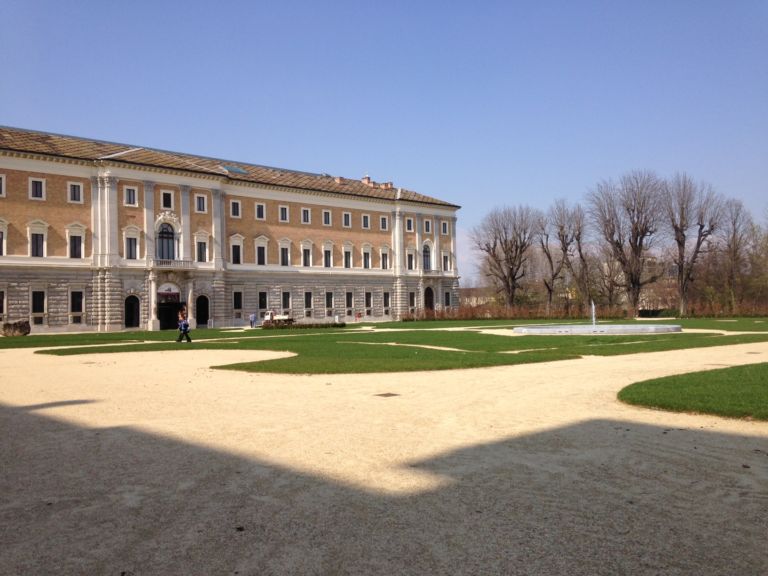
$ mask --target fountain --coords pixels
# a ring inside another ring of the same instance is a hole
[[[528,335],[615,335],[648,334],[682,332],[681,325],[649,324],[598,324],[596,318],[595,303],[591,300],[591,324],[554,324],[523,326],[514,328],[513,333]]]

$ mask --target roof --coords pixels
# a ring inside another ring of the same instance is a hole
[[[203,174],[234,182],[242,182],[393,201],[397,199],[398,189],[401,200],[458,209],[460,206],[408,190],[395,188],[391,183],[376,183],[367,178],[359,180],[271,167],[253,164],[148,148],[15,128],[0,126],[0,150],[109,164],[172,170]]]

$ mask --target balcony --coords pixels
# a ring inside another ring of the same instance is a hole
[[[150,265],[151,267],[157,269],[192,269],[194,264],[192,260],[180,260],[158,259],[152,259]]]

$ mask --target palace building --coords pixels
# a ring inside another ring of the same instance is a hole
[[[384,183],[309,173],[0,126],[0,323],[29,320],[33,332],[175,328],[178,309],[185,307],[192,327],[241,326],[253,312],[262,318],[269,309],[299,321],[325,322],[335,319],[389,320],[459,306],[459,278],[456,266],[456,214],[459,206]]]

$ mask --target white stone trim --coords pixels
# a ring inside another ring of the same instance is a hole
[[[139,193],[137,185],[123,185],[123,205],[129,207],[139,207]],[[129,203],[129,190],[133,190],[134,201],[133,203]]]

